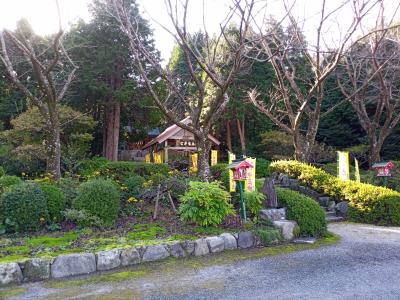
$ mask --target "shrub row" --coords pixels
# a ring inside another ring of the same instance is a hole
[[[390,189],[353,181],[344,181],[336,177],[329,174],[323,170],[297,161],[277,161],[271,164],[271,170],[288,174],[290,177],[299,179],[299,181],[308,186],[335,199],[348,201],[349,205],[348,217],[352,220],[362,222],[379,224],[384,225],[400,225],[400,193]]]
[[[160,174],[166,176],[170,170],[167,164],[153,164],[141,162],[134,162],[122,161],[120,162],[108,162],[102,165],[98,170],[101,176],[103,176],[118,180],[122,180],[135,174],[144,177],[148,177],[155,174]]]

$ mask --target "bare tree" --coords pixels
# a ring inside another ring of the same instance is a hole
[[[62,44],[63,31],[60,24],[60,30],[48,42],[38,37],[30,30],[24,30],[18,29],[15,33],[9,30],[5,30],[0,33],[1,50],[0,59],[6,68],[10,79],[13,83],[30,101],[33,105],[37,106],[46,123],[47,137],[46,135],[45,145],[47,160],[47,170],[55,180],[59,180],[61,176],[60,162],[61,158],[60,131],[60,127],[58,103],[63,99],[74,77],[77,67],[68,56]],[[18,65],[23,61],[30,67],[27,72],[19,73]],[[10,51],[9,42],[13,47],[13,51]],[[67,65],[72,66],[67,69]]]
[[[399,27],[390,26],[393,19],[385,24],[384,11],[384,7],[382,3],[374,29],[374,33],[356,43],[348,53],[342,60],[343,65],[337,69],[337,78],[338,84],[342,92],[350,102],[356,113],[360,123],[367,135],[369,147],[369,162],[370,166],[375,162],[380,161],[380,153],[383,145],[386,139],[400,122],[400,31]]]
[[[289,24],[288,29],[290,35],[282,35],[278,27],[274,26],[265,32],[265,23],[258,27],[262,40],[258,43],[260,52],[267,56],[274,70],[276,81],[269,95],[268,101],[261,101],[259,93],[255,90],[249,92],[249,99],[257,108],[274,122],[278,127],[292,136],[295,150],[295,158],[302,161],[309,161],[312,154],[321,114],[321,108],[324,97],[324,84],[329,75],[333,73],[343,55],[350,46],[352,37],[359,27],[361,21],[380,0],[349,0],[328,11],[326,0],[322,0],[318,16],[319,21],[313,38],[315,45],[311,47],[307,43],[296,18],[292,13],[292,6],[285,1],[286,16]],[[337,16],[351,5],[354,13],[354,17],[351,23],[342,31],[334,49],[328,46],[323,36],[329,29],[330,21],[333,17]],[[305,65],[309,69],[305,70],[301,68]],[[299,57],[302,62],[298,62]]]
[[[198,160],[199,176],[204,180],[208,180],[210,172],[209,159],[211,143],[208,137],[216,120],[221,116],[229,101],[227,91],[241,67],[247,50],[248,38],[250,31],[251,14],[254,4],[254,0],[243,1],[239,0],[232,0],[230,10],[225,19],[220,25],[219,33],[211,38],[204,25],[205,47],[199,51],[190,40],[194,36],[188,33],[187,19],[189,0],[177,1],[165,0],[166,12],[173,25],[170,31],[165,25],[159,24],[172,35],[183,53],[190,76],[189,80],[185,85],[191,93],[186,93],[177,79],[171,73],[168,68],[163,68],[155,57],[148,52],[138,33],[138,24],[131,22],[129,17],[130,13],[129,8],[125,6],[123,0],[111,0],[114,6],[114,12],[130,42],[130,48],[140,75],[151,94],[155,103],[169,121],[194,134],[199,155]],[[168,91],[166,97],[154,88],[154,82],[149,79],[148,66],[157,71],[159,77],[165,84]],[[226,28],[234,20],[238,23],[236,34],[228,34]],[[183,108],[186,116],[191,118],[191,123],[187,124],[181,122],[179,110]],[[169,104],[173,101],[174,105]]]

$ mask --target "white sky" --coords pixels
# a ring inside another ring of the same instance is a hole
[[[0,0],[0,29],[5,28],[14,29],[17,21],[23,17],[28,19],[36,33],[44,35],[58,31],[58,19],[54,0]],[[59,0],[62,18],[63,27],[67,28],[70,23],[73,23],[80,18],[87,21],[91,18],[86,5],[92,0]],[[308,38],[312,41],[311,33],[315,31],[317,20],[315,16],[319,9],[322,0],[297,0],[295,15],[299,16],[299,20],[307,20],[303,29]],[[206,22],[207,29],[211,32],[217,32],[219,28],[219,24],[222,20],[227,12],[230,0],[205,0]],[[170,27],[170,22],[165,12],[164,0],[137,0],[140,5],[142,11],[147,19],[151,18],[161,23]],[[163,59],[168,60],[174,43],[170,35],[150,19],[155,33],[156,47],[161,51]],[[195,31],[203,27],[203,0],[191,0],[189,3],[189,12],[188,19],[189,31]],[[351,22],[352,14],[351,9],[344,9],[339,16],[331,22],[325,33],[328,43],[333,40],[338,38],[339,28],[345,26]],[[282,6],[282,0],[268,0],[268,4],[267,15],[273,15],[277,18],[282,15],[283,11]],[[386,12],[392,13],[399,0],[386,0],[387,6]],[[328,6],[335,7],[344,0],[327,0]],[[374,18],[372,16],[366,21],[369,25]]]

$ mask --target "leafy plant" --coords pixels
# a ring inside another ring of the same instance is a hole
[[[25,231],[34,231],[40,229],[48,220],[48,214],[46,200],[45,196],[38,184],[25,182],[14,186],[2,194],[0,201],[2,210],[4,213],[6,227],[8,231],[24,232]]]
[[[307,236],[313,236],[317,237],[324,236],[327,231],[327,226],[325,218],[325,213],[316,201],[297,192],[287,189],[277,188],[278,201],[282,207],[286,207],[286,214],[288,219],[296,221],[300,229],[300,235]]]
[[[152,240],[166,233],[168,231],[161,224],[157,223],[152,223],[148,224],[137,224],[133,226],[131,231],[127,233],[127,238],[130,240]]]
[[[229,174],[228,165],[224,163],[220,163],[210,167],[212,168],[210,169],[212,177],[214,181],[219,181],[223,183],[223,185],[227,191],[229,188]]]
[[[143,185],[145,181],[145,179],[141,176],[137,175],[133,175],[125,179],[123,183],[124,183],[128,190],[127,191],[127,197],[138,197],[142,191],[143,189]]]
[[[57,183],[57,186],[61,189],[65,196],[66,200],[66,205],[69,209],[72,205],[73,200],[76,198],[78,194],[78,190],[80,183],[78,179],[70,177],[63,177],[65,178],[61,178]]]
[[[259,213],[259,210],[263,208],[264,204],[265,196],[261,193],[257,191],[253,191],[255,192],[246,192],[244,196],[246,205],[246,208],[250,211],[253,216],[257,217]]]
[[[61,189],[53,184],[44,183],[40,185],[41,189],[44,194],[46,198],[48,211],[51,222],[52,222],[56,223],[61,221],[63,216],[61,211],[64,211],[66,206],[66,199],[65,195]]]
[[[1,166],[0,167],[0,177],[3,177],[5,174],[4,168]]]
[[[255,229],[254,232],[255,235],[260,237],[261,243],[263,246],[267,246],[278,242],[282,240],[283,238],[280,230],[278,229],[266,227],[262,227]]]
[[[103,222],[104,226],[111,226],[116,222],[120,204],[120,194],[116,185],[111,180],[98,179],[94,179],[81,184],[78,191],[78,195],[73,204],[73,208],[80,210],[85,210],[89,213],[100,218]]]
[[[271,174],[269,166],[270,166],[271,162],[265,159],[261,158],[257,158],[256,163],[256,178],[262,178],[269,177]]]
[[[23,182],[22,181],[20,177],[9,175],[5,175],[1,177],[0,178],[0,194],[6,190],[7,188],[12,186],[13,185],[19,184]]]
[[[92,227],[96,227],[100,228],[103,227],[103,222],[100,218],[96,216],[91,214],[85,210],[69,209],[63,212],[63,213],[66,219],[74,222],[77,226],[81,228]]]
[[[201,226],[216,226],[222,223],[223,220],[229,215],[234,213],[232,204],[229,202],[230,198],[229,193],[224,190],[219,182],[190,182],[188,191],[180,198],[181,203],[179,209],[179,213],[183,221],[187,222],[191,222]]]

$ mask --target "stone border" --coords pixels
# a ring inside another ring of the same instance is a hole
[[[170,257],[181,258],[191,256],[201,256],[228,250],[252,248],[261,244],[259,240],[250,230],[237,233],[224,233],[218,236],[213,236],[180,242],[163,244],[141,247],[135,247],[120,249],[114,249],[107,251],[101,251],[94,253],[77,253],[61,255],[53,259],[37,258],[29,259],[23,262],[16,262],[0,264],[0,287],[12,284],[18,284],[24,282],[32,282],[50,279],[56,279],[79,275],[95,273],[97,271],[105,271],[138,264],[146,262],[157,261]]]

